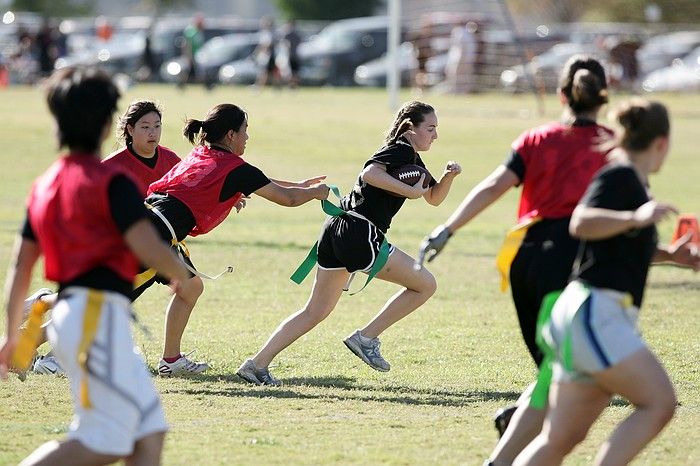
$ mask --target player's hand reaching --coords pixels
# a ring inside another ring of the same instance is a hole
[[[434,229],[432,233],[422,241],[417,259],[413,267],[417,270],[421,269],[426,258],[428,262],[431,262],[442,250],[447,243],[452,234],[445,225],[440,225]]]
[[[17,343],[16,339],[7,339],[6,337],[1,340],[0,346],[0,379],[5,380],[7,379],[7,373],[9,369],[10,365],[11,358]]]
[[[700,252],[698,249],[697,245],[691,242],[693,235],[692,231],[687,233],[668,246],[667,250],[670,260],[679,265],[689,267],[696,271],[700,270]]]
[[[672,205],[651,200],[647,202],[635,210],[632,217],[636,228],[642,228],[657,223],[662,220],[673,214],[677,214],[678,210]]]
[[[315,190],[315,193],[314,198],[318,200],[323,200],[327,199],[329,194],[330,190],[329,186],[324,183],[320,183],[310,187]]]
[[[247,203],[246,199],[250,198],[247,196],[244,197],[241,197],[238,202],[234,205],[235,208],[237,213],[239,213],[242,209],[246,207],[246,203]]]
[[[295,184],[299,187],[303,187],[306,188],[311,187],[325,180],[326,179],[326,175],[320,175],[318,176],[317,176],[300,181]]]

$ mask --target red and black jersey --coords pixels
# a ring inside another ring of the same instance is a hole
[[[151,184],[148,190],[148,194],[158,193],[167,194],[176,198],[187,206],[195,218],[196,226],[188,233],[192,236],[200,235],[210,231],[225,219],[243,194],[239,192],[227,199],[220,200],[222,189],[229,174],[238,167],[246,163],[239,155],[206,146],[196,146],[191,153],[159,180]]]
[[[96,268],[104,267],[111,270],[124,280],[131,282],[139,269],[138,261],[126,244],[110,210],[109,187],[112,180],[123,172],[101,164],[98,158],[90,154],[68,154],[57,161],[40,177],[34,183],[28,202],[28,211],[31,228],[45,257],[45,278],[60,283],[66,283]]]
[[[172,151],[165,147],[158,145],[156,149],[155,158],[155,164],[151,167],[144,162],[150,159],[142,159],[135,154],[127,147],[114,152],[104,159],[102,163],[113,168],[119,168],[126,173],[130,174],[144,197],[150,184],[158,180],[180,162],[180,158]]]
[[[523,186],[518,212],[518,223],[533,217],[549,218],[553,219],[570,216],[594,175],[606,162],[607,151],[600,146],[612,137],[612,130],[592,122],[576,123],[569,125],[557,122],[553,122],[542,126],[525,131],[513,143],[511,156],[506,166],[517,174]]]

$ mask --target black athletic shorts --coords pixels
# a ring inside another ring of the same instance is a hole
[[[168,244],[172,244],[172,236],[167,227],[157,215],[153,211],[149,210],[149,218],[163,240]],[[155,283],[168,285],[170,281],[165,277],[157,274],[137,288],[133,290],[130,297],[132,301],[136,300],[143,292]],[[196,270],[188,254],[186,249],[179,245],[171,246],[174,253],[180,257],[177,250],[179,249],[184,262],[189,265],[192,269]],[[149,269],[143,266],[140,268],[140,273]],[[191,271],[189,276],[194,276]]]
[[[543,298],[550,292],[564,289],[568,283],[574,261],[577,253],[579,242],[568,234],[569,217],[560,219],[545,219],[534,225],[529,229],[511,265],[510,272],[511,290],[523,338],[533,360],[538,367],[544,357],[536,343],[536,333],[537,319]]]
[[[385,237],[383,232],[367,220],[349,215],[344,215],[339,217],[331,217],[326,222],[318,242],[318,266],[323,269],[346,269],[350,272],[362,271],[368,272],[374,263]],[[395,249],[390,245],[390,254]]]

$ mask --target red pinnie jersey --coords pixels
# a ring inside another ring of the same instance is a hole
[[[195,217],[196,225],[188,235],[195,236],[200,235],[210,231],[224,220],[241,197],[241,192],[222,202],[218,200],[226,178],[231,171],[245,163],[240,156],[205,146],[196,146],[189,155],[159,180],[150,185],[148,195],[156,192],[172,195],[186,205]]]
[[[533,217],[552,218],[561,218],[570,216],[586,189],[595,173],[606,164],[607,151],[599,147],[605,142],[609,140],[613,134],[611,130],[596,124],[572,126],[554,122],[524,132],[513,144],[512,149],[519,154],[525,166],[525,174],[518,212],[518,223]]]
[[[135,156],[129,149],[125,147],[119,151],[115,151],[101,162],[105,165],[121,169],[125,172],[131,175],[144,198],[150,184],[159,179],[181,160],[172,150],[159,145],[156,150],[157,158],[156,165],[152,168],[146,165]]]
[[[139,268],[138,261],[126,244],[111,214],[108,191],[109,183],[120,171],[102,165],[97,157],[91,154],[68,154],[53,163],[46,172],[35,181],[28,201],[29,221],[45,260],[45,278],[60,283],[66,283],[97,267],[107,267],[127,281],[132,281]]]

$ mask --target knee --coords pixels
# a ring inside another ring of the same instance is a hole
[[[571,451],[575,446],[583,441],[587,435],[588,429],[574,425],[567,426],[567,428],[559,428],[555,430],[548,429],[546,433],[547,442],[546,443],[563,455]]]
[[[188,296],[189,299],[196,301],[202,294],[204,290],[204,284],[202,280],[199,276],[194,276],[189,279],[190,285]]]
[[[302,316],[309,326],[313,327],[322,321],[329,316],[333,309],[333,307],[315,305],[310,303],[308,303],[300,310],[299,314]]]
[[[432,296],[437,290],[437,282],[434,276],[429,272],[424,269],[421,286],[420,293],[425,295],[427,299]]]
[[[677,403],[677,399],[674,391],[671,389],[664,393],[656,396],[653,404],[649,408],[654,414],[654,422],[656,422],[658,428],[661,429],[667,424],[668,424],[675,414]]]

